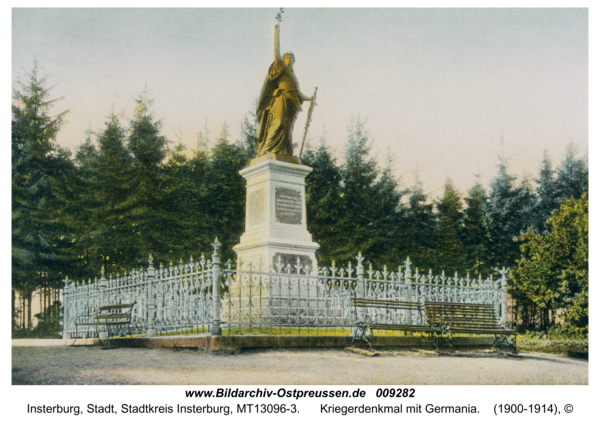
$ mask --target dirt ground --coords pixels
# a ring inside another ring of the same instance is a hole
[[[188,350],[128,348],[106,349],[96,346],[66,347],[61,340],[13,340],[12,347],[12,384],[47,385],[203,385],[336,385],[340,384],[411,385],[583,385],[588,384],[588,361],[535,353],[521,353],[518,357],[504,356],[483,351],[464,353],[456,352],[438,356],[430,352],[405,349],[380,351],[380,356],[369,357],[341,349],[253,350],[221,354],[200,350]]]

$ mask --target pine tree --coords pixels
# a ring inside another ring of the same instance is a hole
[[[388,157],[387,164],[375,185],[376,201],[374,204],[374,210],[379,218],[377,224],[378,238],[378,242],[370,252],[380,265],[387,264],[392,270],[405,261],[405,257],[403,257],[404,249],[398,242],[403,236],[405,223],[403,219],[404,206],[401,201],[402,197],[410,192],[407,190],[401,190],[399,182],[392,174],[393,157],[388,153]]]
[[[359,250],[377,266],[381,266],[385,250],[391,235],[384,233],[389,226],[386,220],[394,220],[399,212],[399,196],[390,173],[381,179],[375,160],[369,158],[370,146],[368,134],[365,130],[364,123],[359,119],[350,127],[345,154],[345,162],[342,168],[341,211],[339,218],[338,225],[340,232],[340,242],[336,251],[331,253],[342,261],[353,260]]]
[[[161,133],[161,122],[154,120],[148,109],[148,101],[144,98],[138,98],[134,119],[130,121],[130,127],[127,146],[133,157],[133,171],[129,185],[130,189],[123,216],[125,228],[123,232],[123,243],[116,247],[120,251],[115,253],[115,258],[129,262],[129,269],[145,265],[150,252],[158,261],[177,260],[186,253],[181,239],[185,232],[184,223],[179,219],[180,213],[177,203],[168,201],[173,193],[179,188],[176,181],[170,179],[164,171],[164,162],[168,154],[168,141]]]
[[[444,194],[437,204],[437,243],[436,247],[438,271],[444,270],[448,275],[464,271],[464,249],[462,241],[463,237],[463,217],[461,200],[459,194],[453,186],[451,180],[447,179],[444,189]]]
[[[508,173],[505,161],[501,160],[498,166],[498,174],[491,182],[491,190],[486,210],[490,242],[490,263],[491,268],[500,267],[512,267],[519,256],[518,236],[526,230],[531,224],[531,215],[533,195],[527,180],[523,180],[522,185],[515,186],[516,177]]]
[[[245,151],[246,158],[248,162],[249,161],[256,156],[257,130],[257,125],[256,121],[255,114],[249,114],[250,116],[247,115],[244,119],[242,125],[242,139],[240,147]]]
[[[334,159],[325,143],[325,139],[321,139],[321,143],[316,152],[307,146],[302,159],[302,163],[314,169],[306,178],[306,201],[308,230],[320,246],[317,259],[320,266],[326,266],[336,259],[335,254],[339,248],[338,244],[341,239],[338,225],[341,213],[341,182],[342,178],[341,171],[337,166]]]
[[[210,218],[211,240],[217,237],[222,244],[221,249],[222,260],[233,259],[234,254],[232,247],[238,243],[244,230],[245,210],[245,195],[246,189],[244,180],[238,172],[247,164],[247,151],[238,145],[230,143],[227,137],[227,133],[223,131],[213,150],[210,160],[210,170],[206,178],[207,196],[207,211]]]
[[[88,201],[88,205],[93,212],[93,221],[89,233],[94,239],[95,248],[89,252],[89,260],[92,264],[99,260],[108,274],[129,270],[138,258],[136,250],[129,247],[131,242],[131,217],[132,200],[135,196],[133,184],[136,178],[136,174],[134,170],[134,159],[126,146],[127,138],[126,130],[122,127],[117,116],[110,115],[103,131],[98,137],[99,153],[96,164],[90,162],[92,177],[88,184],[94,188]]]
[[[30,307],[32,291],[41,286],[51,286],[58,287],[62,278],[60,271],[60,257],[56,243],[61,235],[62,226],[55,218],[56,208],[63,208],[66,201],[63,196],[68,195],[68,186],[63,180],[70,166],[67,152],[56,148],[53,142],[61,126],[66,112],[54,116],[50,115],[50,109],[57,100],[48,100],[49,92],[45,87],[46,79],[38,77],[36,66],[29,75],[29,81],[18,90],[13,90],[12,121],[12,173],[12,288],[25,297]],[[31,314],[26,318],[27,324],[31,330]]]
[[[588,169],[587,162],[582,158],[577,158],[574,145],[570,144],[567,148],[566,156],[558,169],[556,181],[557,191],[557,197],[560,202],[565,202],[570,196],[578,200],[583,194],[588,192]]]
[[[428,197],[423,188],[421,180],[417,179],[409,196],[407,208],[406,206],[404,213],[404,235],[401,241],[405,248],[404,256],[409,256],[413,264],[421,269],[438,269],[435,256],[436,238],[436,231],[435,218],[433,210],[433,205],[428,201]]]
[[[560,203],[558,193],[558,187],[554,175],[555,171],[553,169],[549,157],[545,151],[544,156],[538,180],[536,180],[537,184],[536,196],[533,214],[534,216],[533,228],[540,234],[544,234],[548,231],[546,223],[550,216],[551,212],[555,210]]]
[[[102,266],[100,240],[99,236],[102,232],[101,219],[100,215],[102,202],[98,198],[98,190],[103,187],[98,181],[100,170],[100,153],[91,139],[92,132],[88,131],[86,141],[78,147],[75,156],[75,160],[77,176],[77,188],[80,193],[73,206],[72,220],[75,226],[73,233],[73,247],[78,253],[77,261],[74,267],[68,271],[69,280],[76,281],[98,275]]]
[[[488,265],[488,255],[489,243],[487,234],[485,214],[487,199],[486,192],[478,181],[469,191],[466,200],[466,207],[464,215],[464,235],[463,242],[465,249],[465,259],[466,269],[473,275],[489,275],[491,271]]]

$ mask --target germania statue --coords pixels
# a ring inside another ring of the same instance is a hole
[[[280,51],[279,23],[275,27],[274,62],[270,67],[259,98],[256,114],[258,124],[257,139],[257,157],[266,154],[276,154],[288,156],[293,156],[292,133],[294,123],[304,101],[312,101],[314,97],[307,97],[301,93],[298,82],[293,71],[293,64],[295,60],[293,53],[289,52],[281,56]]]

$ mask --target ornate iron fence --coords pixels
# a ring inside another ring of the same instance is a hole
[[[502,324],[507,325],[507,282],[505,269],[497,270],[501,278],[496,280],[489,277],[483,280],[480,276],[472,279],[468,274],[464,277],[459,278],[457,273],[452,277],[447,277],[443,271],[441,275],[433,276],[430,270],[428,274],[420,274],[418,268],[413,272],[409,257],[396,272],[389,272],[385,266],[382,271],[375,271],[371,268],[367,271],[367,275],[364,279],[364,284],[358,284],[362,289],[358,297],[369,299],[394,300],[409,302],[422,303],[427,301],[440,302],[473,303],[490,304],[494,305],[497,318]],[[421,311],[415,309],[383,308],[359,308],[356,312],[356,321],[383,324],[425,325],[425,318]],[[360,265],[363,259],[359,254],[357,260]]]
[[[354,279],[346,277],[340,274],[330,275],[321,270],[318,275],[311,275],[308,269],[303,267],[298,259],[297,265],[284,267],[280,259],[271,270],[265,272],[259,267],[254,268],[250,263],[245,270],[243,264],[238,264],[238,269],[232,269],[231,263],[223,272],[225,282],[222,299],[222,312],[221,316],[223,329],[228,334],[261,333],[286,335],[303,334],[341,334],[353,324],[351,313],[351,301]]]
[[[229,261],[221,268],[219,253],[220,243],[214,240],[212,260],[199,259],[155,269],[150,255],[147,269],[141,269],[128,274],[106,279],[103,271],[100,280],[77,283],[66,280],[64,292],[64,337],[69,338],[87,332],[91,335],[96,332],[91,328],[75,326],[77,320],[85,322],[97,313],[97,307],[129,303],[133,303],[131,331],[136,334],[161,335],[208,333],[215,335],[253,334],[306,335],[349,335],[351,328],[358,322],[424,325],[424,317],[416,310],[373,308],[352,308],[352,298],[399,300],[409,302],[433,301],[494,304],[499,321],[506,324],[507,271],[499,269],[500,279],[478,278],[425,274],[413,271],[409,258],[396,271],[364,269],[364,259],[360,253],[356,258],[356,268],[350,263],[345,267],[336,267],[335,262],[313,274],[298,261],[296,266],[284,266],[280,260],[270,269],[264,270],[259,266],[239,264],[235,267]]]

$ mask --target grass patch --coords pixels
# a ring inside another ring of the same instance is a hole
[[[589,341],[587,335],[581,334],[572,334],[564,332],[551,331],[549,332],[529,332],[518,336],[518,349],[524,352],[531,352],[546,353],[564,356],[587,358],[589,351]]]
[[[315,328],[293,327],[274,328],[268,327],[258,327],[234,328],[222,327],[222,335],[226,336],[241,335],[273,335],[296,336],[324,336],[351,337],[351,329],[347,328]],[[184,335],[205,334],[209,332],[208,327],[202,327],[191,329],[159,333],[154,335],[154,337]],[[143,336],[147,335],[138,335],[138,337]]]
[[[351,329],[347,328],[315,328],[293,327],[273,328],[263,327],[261,328],[222,328],[222,335],[256,335],[260,334],[265,335],[301,336],[316,336],[339,337],[351,337]]]

